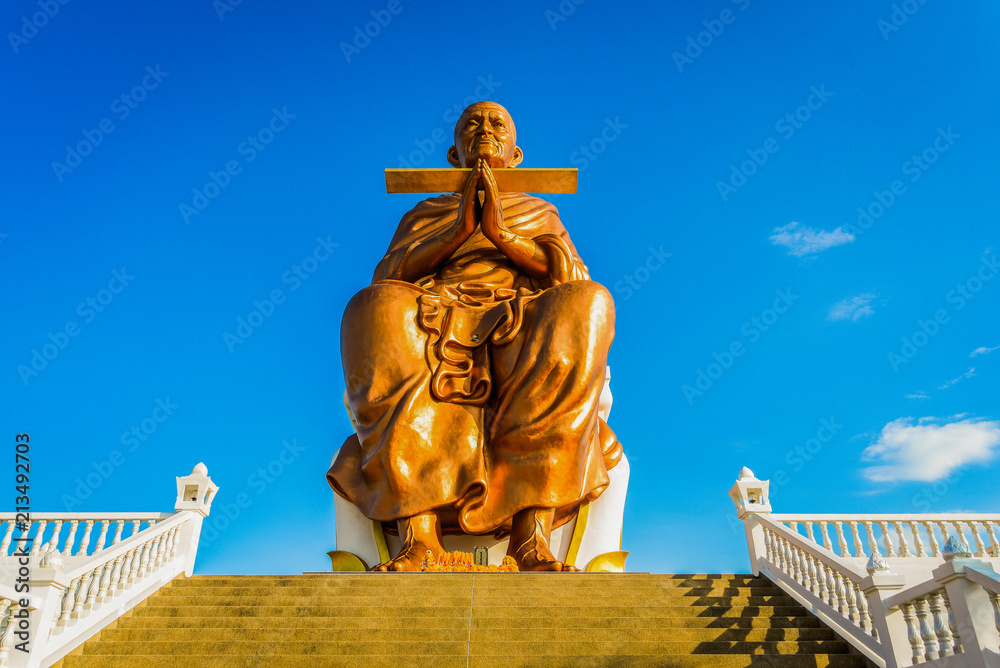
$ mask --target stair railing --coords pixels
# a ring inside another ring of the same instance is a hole
[[[0,588],[0,668],[44,668],[51,665],[180,574],[192,575],[202,523],[207,516],[218,487],[211,481],[203,464],[198,464],[190,475],[176,478],[178,494],[174,513],[109,513],[35,514],[30,518],[0,513],[0,525],[8,524],[0,548],[0,580],[15,586]],[[48,526],[53,526],[50,540],[45,540]],[[106,541],[113,526],[110,545]],[[67,533],[62,535],[63,526],[69,526]]]
[[[1000,546],[997,537],[1000,515],[966,514],[881,515],[772,515],[768,481],[759,480],[745,467],[729,493],[744,524],[752,572],[769,578],[880,667],[895,668],[933,661],[938,667],[1000,667],[1000,575]]]

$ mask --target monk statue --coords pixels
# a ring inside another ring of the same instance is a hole
[[[332,488],[369,518],[399,532],[401,552],[371,570],[394,571],[419,570],[427,552],[443,553],[442,535],[460,533],[509,537],[508,552],[522,570],[547,571],[577,570],[555,559],[549,544],[551,530],[572,519],[582,503],[595,500],[609,484],[608,470],[621,459],[622,447],[597,410],[614,331],[614,305],[609,291],[591,279],[552,203],[525,194],[499,191],[493,169],[516,167],[523,159],[510,113],[498,103],[480,102],[468,106],[457,122],[447,158],[452,167],[472,169],[461,191],[427,199],[404,215],[369,285],[354,296],[346,307],[342,322],[341,347],[348,406],[357,431],[346,440],[326,476]]]

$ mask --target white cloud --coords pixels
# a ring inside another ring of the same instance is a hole
[[[1000,345],[992,347],[985,347],[981,346],[974,350],[969,356],[970,358],[975,356],[980,355],[988,354],[999,349],[1000,349]]]
[[[905,398],[912,399],[925,399],[929,398],[926,392],[920,391],[914,393],[905,395]]]
[[[952,416],[951,422],[930,417],[898,419],[885,425],[877,441],[863,452],[862,460],[874,463],[863,471],[864,476],[874,482],[914,481],[931,482],[947,477],[954,469],[967,464],[987,462],[994,457],[1000,443],[1000,422],[977,419],[958,419],[962,416]]]
[[[962,380],[975,376],[975,367],[970,367],[967,372],[957,377],[946,382],[938,387],[939,390],[947,389],[948,388]]]
[[[870,303],[878,296],[871,293],[865,293],[852,297],[846,298],[834,304],[831,308],[828,317],[831,320],[849,320],[856,321],[865,316],[871,315],[875,312]]]
[[[796,222],[792,222],[784,226],[775,228],[769,238],[772,244],[787,247],[789,254],[798,257],[820,253],[829,248],[855,241],[855,236],[839,227],[830,232],[814,229]]]

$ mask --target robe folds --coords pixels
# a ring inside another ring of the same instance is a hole
[[[388,523],[429,511],[439,513],[445,533],[506,535],[515,512],[532,507],[556,508],[556,526],[571,518],[582,501],[596,499],[608,484],[607,470],[620,461],[621,447],[612,431],[597,414],[609,348],[614,334],[614,305],[608,290],[591,280],[552,204],[521,193],[500,193],[504,223],[511,231],[534,240],[544,249],[550,269],[548,279],[537,279],[524,273],[478,230],[433,274],[410,284],[399,279],[410,251],[421,243],[447,231],[457,219],[460,196],[456,193],[424,200],[404,216],[371,282],[348,303],[342,323],[341,346],[347,401],[358,431],[347,439],[327,475],[330,485],[371,519]]]

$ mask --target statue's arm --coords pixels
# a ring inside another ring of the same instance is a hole
[[[543,248],[534,240],[511,231],[504,222],[498,187],[492,172],[488,167],[483,170],[483,181],[485,194],[482,209],[482,219],[481,228],[485,236],[506,256],[523,271],[535,278],[546,279],[550,274],[549,261]]]
[[[475,232],[477,225],[477,207],[476,186],[482,174],[482,166],[478,165],[472,170],[463,190],[462,197],[455,222],[437,235],[417,243],[389,252],[377,266],[372,281],[391,279],[414,283],[424,277],[434,274]]]

